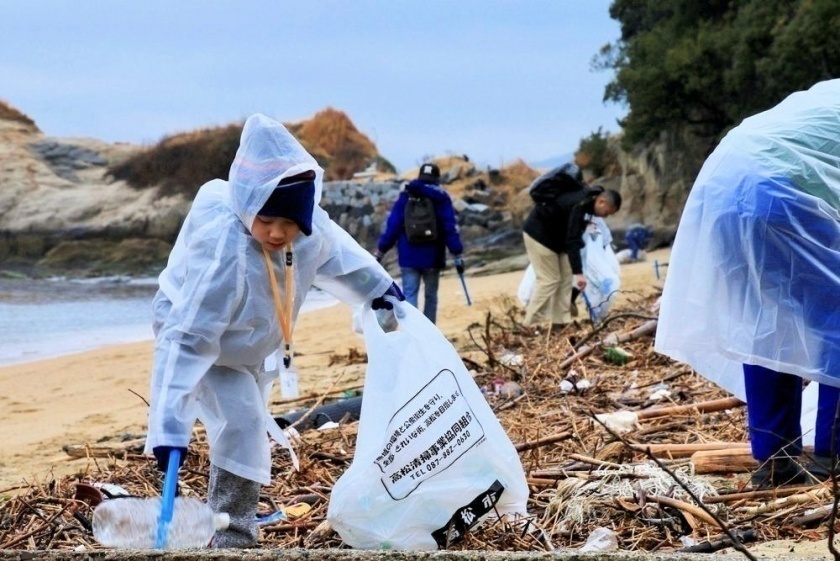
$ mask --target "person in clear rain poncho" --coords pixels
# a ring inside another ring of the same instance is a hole
[[[810,475],[826,477],[831,459],[840,453],[840,441],[831,439],[835,430],[840,382],[840,80],[829,80],[791,95],[775,107],[747,119],[728,133],[704,164],[689,195],[674,242],[662,299],[655,349],[691,366],[698,372],[746,401],[752,455],[761,463],[751,479],[756,486],[806,482]],[[807,388],[805,396],[816,395],[816,420],[813,434],[814,454],[802,457],[802,378],[818,383]]]
[[[403,300],[401,291],[384,269],[318,206],[321,195],[323,170],[281,124],[260,114],[247,118],[228,180],[214,179],[201,187],[186,218],[159,282],[160,287],[153,301],[155,345],[146,453],[153,453],[164,471],[173,448],[180,449],[184,458],[196,418],[206,426],[211,458],[209,502],[214,511],[230,513],[231,527],[214,535],[212,547],[247,547],[257,544],[256,516],[260,484],[269,484],[271,463],[269,433],[295,456],[285,437],[268,412],[267,399],[277,372],[266,372],[263,361],[282,344],[287,353],[279,368],[293,368],[291,347],[294,324],[307,292],[313,285],[352,305],[373,301],[373,308],[391,307],[382,297],[387,294]]]

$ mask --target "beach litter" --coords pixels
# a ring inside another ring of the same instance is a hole
[[[518,383],[523,393],[514,399],[489,391],[484,394],[519,453],[530,489],[528,531],[516,531],[505,521],[493,521],[468,534],[450,550],[517,551],[550,551],[583,548],[600,527],[610,529],[621,552],[669,552],[697,546],[716,547],[727,540],[722,524],[743,541],[795,540],[801,542],[825,539],[832,516],[824,484],[759,490],[750,486],[745,410],[742,403],[684,366],[652,351],[655,323],[637,316],[650,314],[652,303],[648,298],[628,308],[614,308],[597,329],[590,325],[549,338],[515,322],[520,316],[505,307],[488,315],[486,323],[470,328],[468,364],[478,385],[489,388],[498,380]],[[137,497],[153,497],[163,481],[153,459],[140,454],[137,447],[110,447],[107,456],[89,454],[87,467],[75,475],[0,489],[0,546],[4,549],[86,551],[101,549],[91,530],[92,505],[77,493],[81,484],[103,493],[95,483],[108,482]],[[349,417],[332,419],[339,427],[325,432],[299,425],[300,471],[293,470],[287,454],[274,454],[271,485],[262,487],[258,512],[262,518],[282,510],[288,515],[260,526],[261,549],[309,548],[348,548],[326,522],[326,512],[334,482],[345,472],[353,457],[359,421]],[[180,474],[180,497],[199,500],[206,497],[210,468],[206,435],[198,430]],[[605,341],[616,341],[635,358],[627,365],[612,364],[598,353],[580,353],[585,348],[605,348]],[[619,438],[595,419],[615,414],[632,418],[631,428]],[[524,357],[516,373],[496,360],[506,351]],[[342,398],[350,385],[311,399],[312,403]],[[651,401],[650,396],[663,383],[671,394],[666,403]],[[592,381],[587,391],[559,391],[564,380],[572,384]],[[270,404],[275,417],[282,417],[292,406],[278,399]],[[302,502],[306,511],[293,518],[286,509]],[[683,491],[681,482],[696,492],[699,502]],[[100,448],[81,446],[99,454]]]

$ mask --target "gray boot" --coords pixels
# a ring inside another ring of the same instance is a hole
[[[228,513],[230,517],[229,529],[217,531],[212,541],[212,548],[247,548],[257,546],[258,528],[256,517],[259,498],[260,484],[254,481],[240,477],[211,464],[209,491],[209,505],[215,513]]]

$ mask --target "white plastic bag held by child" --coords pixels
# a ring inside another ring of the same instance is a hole
[[[456,541],[488,515],[525,514],[528,489],[519,456],[452,345],[420,311],[405,302],[394,303],[399,329],[385,334],[369,306],[364,310],[363,327],[369,362],[366,375],[358,438],[353,463],[334,485],[327,516],[330,523],[349,546],[368,549],[437,549]]]

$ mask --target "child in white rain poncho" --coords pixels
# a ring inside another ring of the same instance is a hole
[[[824,475],[829,455],[840,451],[832,436],[840,384],[840,80],[830,80],[793,94],[772,109],[749,118],[726,135],[701,169],[684,209],[672,251],[662,300],[655,349],[685,363],[746,401],[752,454],[763,465],[753,475],[754,484],[805,482],[802,464],[815,475]],[[820,383],[814,447],[816,456],[794,461],[802,452],[800,418],[802,403],[802,378]]]
[[[402,299],[401,292],[386,271],[318,206],[321,195],[323,170],[281,124],[259,114],[247,119],[228,181],[217,179],[202,185],[185,220],[166,267],[159,278],[160,288],[154,300],[156,338],[146,453],[154,453],[164,471],[172,448],[179,448],[184,456],[197,418],[207,429],[211,462],[209,502],[214,511],[230,513],[230,527],[214,536],[213,547],[250,547],[257,542],[256,514],[260,484],[269,484],[271,463],[268,433],[289,448],[287,441],[266,409],[266,403],[276,372],[266,373],[263,360],[281,345],[290,346],[295,319],[310,287],[316,286],[351,305],[373,300],[376,309],[386,293]]]

